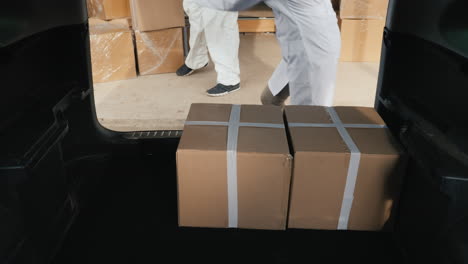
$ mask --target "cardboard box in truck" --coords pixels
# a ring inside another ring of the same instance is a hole
[[[286,229],[286,222],[292,162],[285,130],[281,108],[271,106],[192,104],[177,152],[179,226],[186,227],[234,228],[281,230]]]
[[[398,198],[400,184],[405,163],[404,156],[380,117],[372,108],[344,107],[331,108],[308,106],[287,106],[285,112],[294,154],[294,171],[292,181],[291,196],[288,228],[311,229],[374,231],[381,230],[390,218],[395,202]]]

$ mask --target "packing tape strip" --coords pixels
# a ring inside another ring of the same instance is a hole
[[[229,126],[230,122],[207,121],[187,121],[186,120],[185,125],[191,125],[218,126]],[[276,124],[256,123],[252,123],[240,122],[239,125],[241,127],[249,127],[268,128],[285,128],[285,126],[281,124]]]
[[[213,126],[229,126],[229,122],[225,122],[209,121],[187,121],[186,120],[185,125],[196,125]]]
[[[298,128],[302,127],[307,128],[307,127],[314,128],[336,128],[337,126],[336,124],[332,123],[331,124],[325,123],[289,123],[288,126],[291,127],[298,127]],[[382,125],[362,124],[342,124],[343,127],[348,128],[387,128],[387,126],[386,125]]]
[[[281,124],[275,124],[257,123],[240,123],[239,126],[242,127],[249,127],[266,128],[285,128],[285,126]]]
[[[219,126],[228,126],[227,158],[228,200],[228,228],[238,228],[238,191],[237,162],[237,152],[239,133],[240,127],[276,128],[285,128],[284,124],[253,123],[240,122],[241,110],[241,105],[232,105],[229,122],[205,121],[186,121],[184,125]]]
[[[237,175],[237,151],[239,131],[241,109],[241,105],[233,105],[232,108],[229,123],[228,131],[227,154],[227,167],[228,189],[228,212],[229,220],[228,225],[230,228],[234,228],[238,227],[238,198]]]
[[[337,230],[344,230],[348,229],[348,224],[354,198],[354,194],[359,168],[361,157],[361,153],[359,149],[344,126],[335,109],[328,107],[327,110],[331,117],[333,121],[337,126],[338,131],[341,136],[347,145],[351,153],[347,177],[343,199],[340,214],[338,226]]]

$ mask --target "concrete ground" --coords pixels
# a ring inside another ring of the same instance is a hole
[[[181,130],[191,103],[224,103],[247,104],[260,104],[259,97],[274,69],[281,59],[280,50],[274,35],[242,35],[240,51],[241,75],[241,90],[227,96],[214,98],[205,95],[205,91],[216,84],[216,76],[212,65],[207,68],[188,77],[178,77],[174,74],[167,74],[137,77],[137,79],[96,84],[94,93],[98,117],[102,125],[112,130],[121,131],[168,130]],[[340,63],[338,74],[335,105],[345,106],[367,106],[372,107],[374,103],[379,63]]]

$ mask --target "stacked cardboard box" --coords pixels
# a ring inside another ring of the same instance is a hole
[[[136,77],[137,67],[140,75],[144,75],[175,72],[184,62],[183,29],[185,23],[182,0],[87,0],[89,17],[92,56],[93,74],[94,82],[103,82],[128,79]]]
[[[130,17],[130,9],[128,0],[88,0],[87,2],[88,12],[88,16],[92,18],[98,18],[104,20],[109,20],[121,18]]]
[[[185,25],[185,21],[182,0],[130,0],[133,27],[135,34],[137,57],[139,71],[140,75],[145,75],[165,73],[174,73],[184,62],[183,28]]]
[[[340,16],[340,23],[342,42],[341,61],[350,62],[378,62],[380,59],[383,35],[388,4],[388,0],[341,0],[340,8],[339,12]]]
[[[90,38],[91,56],[92,60],[93,80],[95,83],[129,79],[136,77],[136,68],[132,33],[128,24],[128,20],[124,19],[118,19],[110,21],[106,21],[98,19],[89,19]]]
[[[308,106],[289,106],[285,108],[284,120],[280,109],[272,106],[243,106],[194,104],[190,110],[177,153],[179,225],[187,227],[285,229],[285,218],[289,214],[289,228],[309,229],[377,231],[391,226],[391,215],[399,194],[399,188],[404,170],[404,156],[378,114],[372,108],[346,107],[331,108]],[[284,123],[289,136],[287,141]],[[290,153],[291,149],[294,155],[294,162]]]
[[[89,19],[91,54],[93,77],[94,83],[129,79],[137,76],[134,48],[134,44],[132,32],[129,19],[130,15],[130,8],[128,0],[88,0],[87,3]]]

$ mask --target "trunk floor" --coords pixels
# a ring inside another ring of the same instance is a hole
[[[104,165],[95,163],[83,163],[69,169],[69,173],[100,180],[96,191],[82,210],[53,264],[154,263],[161,261],[168,263],[186,262],[191,263],[312,263],[403,263],[401,254],[390,233],[335,231],[296,230],[280,231],[231,230],[188,228],[179,228],[177,224],[177,193],[175,157],[176,141],[169,148],[159,145],[144,144],[137,155],[127,154],[139,151],[125,151],[122,157],[115,157]],[[206,245],[201,240],[210,240]]]
[[[165,130],[181,130],[191,103],[224,103],[247,104],[260,104],[260,95],[268,80],[281,58],[279,46],[273,34],[253,34],[241,36],[240,56],[241,72],[241,90],[227,96],[213,98],[205,95],[205,91],[216,84],[216,76],[212,64],[207,68],[187,77],[178,77],[174,74],[166,74],[147,76],[141,76],[136,79],[96,84],[94,93],[98,117],[101,124],[110,129],[118,131]],[[340,63],[338,74],[335,105],[360,106],[366,106],[373,107],[377,83],[379,63]]]

